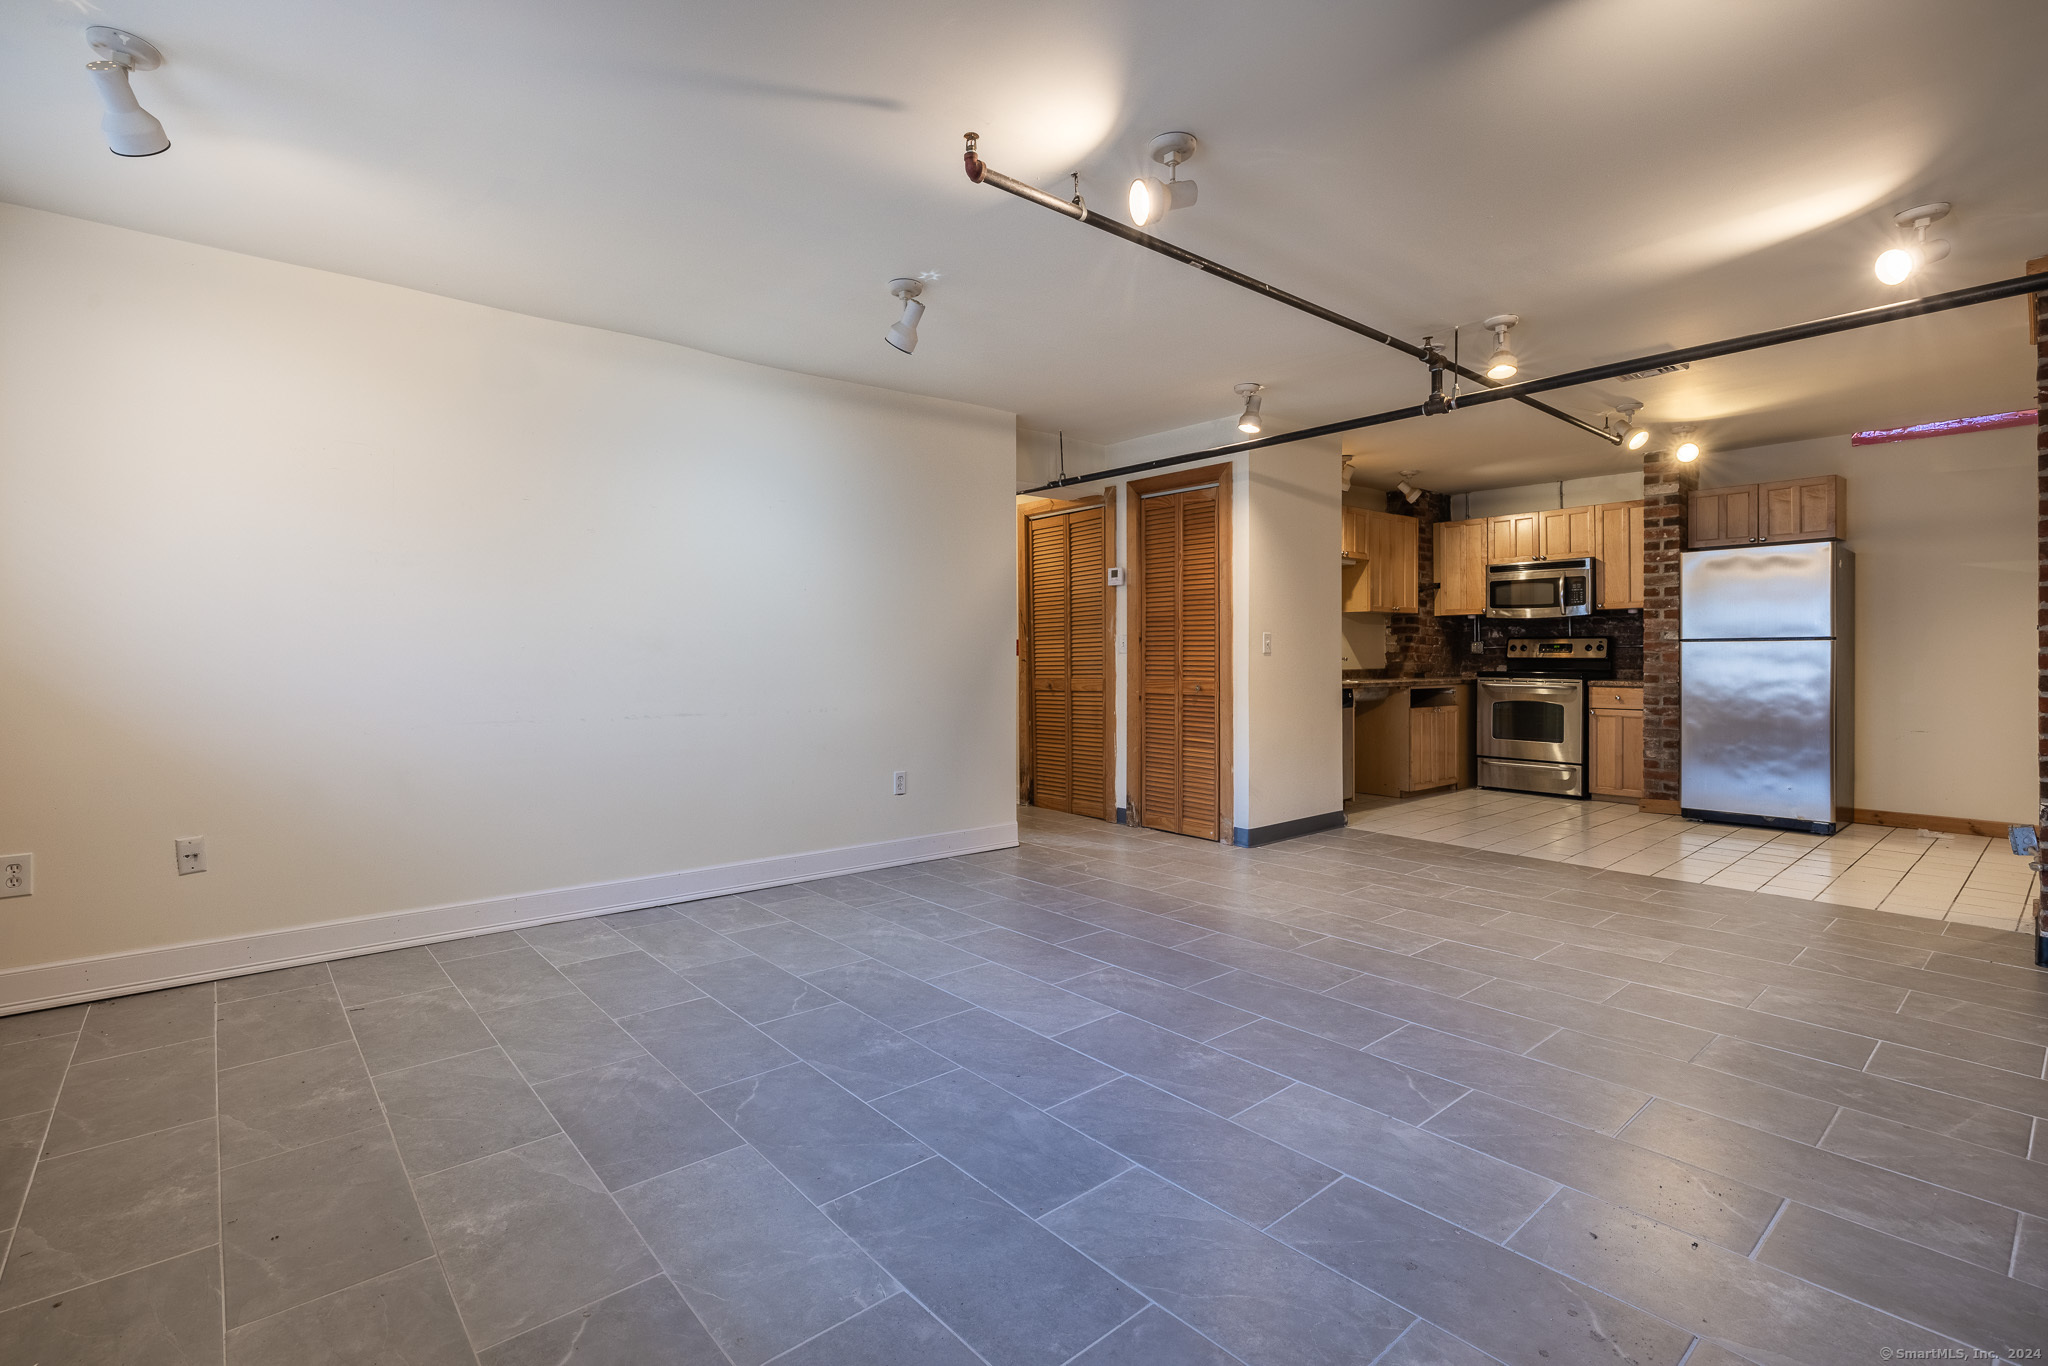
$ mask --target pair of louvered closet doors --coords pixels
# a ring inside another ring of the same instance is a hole
[[[1139,495],[1136,518],[1137,599],[1133,604],[1135,692],[1130,782],[1140,825],[1211,840],[1222,839],[1222,758],[1225,730],[1225,507],[1216,484]]]
[[[1112,816],[1113,753],[1111,735],[1113,711],[1112,606],[1106,571],[1111,557],[1111,508],[1098,504],[1027,515],[1025,527],[1027,721],[1029,802],[1039,807],[1105,819]]]

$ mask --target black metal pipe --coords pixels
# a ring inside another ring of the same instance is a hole
[[[1117,221],[1090,212],[1084,205],[1066,201],[986,166],[975,153],[975,134],[968,134],[969,146],[964,158],[969,179],[980,184],[988,184],[1104,232],[1200,270],[1396,350],[1426,364],[1431,364],[1431,349],[1420,346],[1326,308],[1253,277]],[[1621,438],[1603,428],[1529,397],[1520,399],[1528,406],[1616,445]],[[1479,372],[1444,361],[1445,369],[1490,388],[1498,384]]]
[[[2023,295],[2048,292],[2048,272],[2041,272],[1824,318],[1720,341],[1614,362],[1459,397],[1458,408],[1603,380],[1691,360],[1709,359]],[[1427,406],[1414,405],[1371,415],[1078,476],[1020,492],[1038,492],[1331,435],[1427,415]]]

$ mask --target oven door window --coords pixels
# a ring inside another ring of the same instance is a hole
[[[1492,734],[1494,739],[1543,744],[1561,744],[1565,736],[1566,708],[1558,703],[1532,700],[1505,700],[1492,703]]]
[[[1488,587],[1490,606],[1497,609],[1516,608],[1554,608],[1559,606],[1560,580],[1557,576],[1531,579],[1501,580],[1491,582]]]

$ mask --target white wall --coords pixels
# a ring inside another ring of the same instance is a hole
[[[1339,486],[1340,455],[1335,441],[1298,443],[1230,457],[1233,507],[1233,826],[1249,830],[1342,810],[1342,775],[1340,683],[1342,653]],[[1231,416],[1211,422],[1104,446],[1067,440],[1069,475],[1189,452],[1241,440]],[[1124,705],[1129,633],[1128,594],[1118,591],[1115,606],[1118,634],[1116,791],[1123,806],[1128,792],[1128,731]],[[1083,481],[1049,495],[1074,499],[1117,488],[1118,564],[1131,564],[1126,515],[1129,479]],[[1051,476],[1045,434],[1019,430],[1016,466],[1020,482],[1039,483]],[[1274,654],[1260,653],[1264,634],[1273,634]]]
[[[1452,496],[1451,517],[1458,520],[1636,500],[1642,498],[1643,478],[1639,471],[1460,493]]]
[[[2036,804],[2036,431],[2027,427],[1852,448],[1847,436],[1703,455],[1703,487],[1834,473],[1847,478],[1848,545],[1856,554],[1855,804],[1866,809],[2031,824]]]
[[[37,894],[0,903],[0,969],[954,831],[1013,830],[1013,418],[1008,414],[754,367],[665,344],[552,322],[18,208],[0,206],[0,852],[34,852]],[[205,835],[211,871],[175,876],[172,838]],[[888,795],[893,769],[909,771],[909,796]]]

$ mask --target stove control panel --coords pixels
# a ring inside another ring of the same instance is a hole
[[[1509,659],[1547,659],[1598,660],[1607,658],[1609,641],[1604,637],[1554,639],[1515,639],[1508,642],[1506,652]]]

